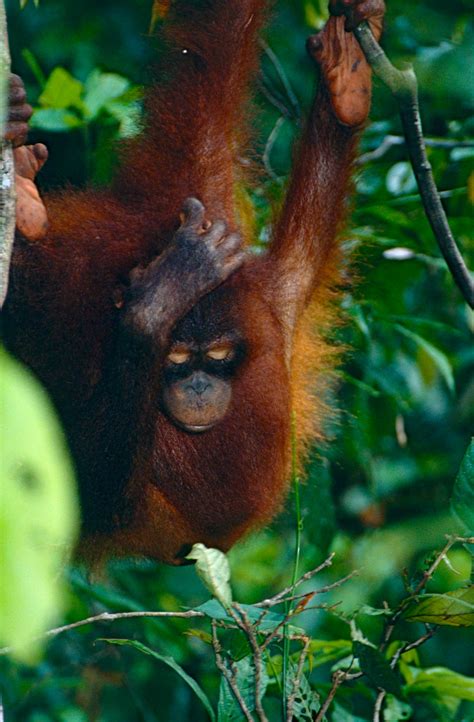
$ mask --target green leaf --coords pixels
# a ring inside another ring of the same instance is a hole
[[[474,535],[474,439],[471,439],[469,446],[463,459],[455,482],[451,499],[451,508],[455,516],[462,524],[465,530],[468,535]]]
[[[196,560],[195,568],[198,575],[212,595],[226,608],[230,607],[232,603],[232,593],[230,585],[230,567],[226,555],[221,551],[216,549],[208,548],[203,544],[198,543],[193,546],[191,552],[187,555],[187,559]]]
[[[50,132],[64,132],[82,126],[83,122],[74,113],[60,109],[36,109],[30,121],[30,127],[37,128]]]
[[[358,657],[361,669],[376,688],[381,688],[393,694],[398,697],[402,696],[401,684],[395,672],[391,669],[388,661],[378,650],[366,644],[357,641],[353,643],[354,655]]]
[[[240,604],[239,606],[246,614],[251,623],[258,624],[259,629],[263,631],[273,631],[276,627],[281,625],[285,619],[284,615],[272,612],[250,605]],[[199,611],[207,615],[209,618],[228,622],[233,624],[234,620],[227,613],[221,604],[217,600],[213,599],[195,608],[195,611]],[[291,624],[289,628],[293,628]]]
[[[212,722],[215,722],[216,717],[210,701],[205,693],[195,680],[187,674],[183,668],[171,657],[162,655],[143,644],[136,641],[125,639],[104,639],[101,641],[120,646],[129,646],[136,649],[144,654],[148,655],[168,666],[176,672],[181,678],[192,690],[201,702],[207,711]]]
[[[361,717],[354,714],[352,710],[350,711],[343,706],[337,702],[333,702],[332,709],[331,722],[367,722],[367,717]]]
[[[39,104],[46,108],[58,108],[63,109],[75,107],[81,110],[83,109],[82,95],[84,88],[83,84],[72,76],[68,71],[61,67],[57,67],[52,72],[47,81],[43,91],[38,100]]]
[[[401,161],[394,164],[389,170],[386,177],[386,186],[388,191],[394,195],[400,195],[414,192],[417,187],[416,181],[412,167],[410,162],[405,161]]]
[[[465,700],[474,701],[474,678],[468,677],[457,673],[449,669],[440,667],[435,667],[429,669],[421,670],[413,683],[408,686],[407,690],[410,694],[423,692],[424,693],[430,693],[434,692],[441,697],[448,697]]]
[[[312,656],[311,663],[314,668],[330,662],[333,662],[349,655],[352,649],[352,642],[349,640],[312,640],[309,648],[309,652]]]
[[[46,394],[33,377],[21,366],[0,350],[0,424],[2,440],[2,461],[0,465],[0,645],[20,645],[14,653],[19,659],[31,661],[39,642],[30,642],[54,622],[60,614],[63,602],[63,586],[60,573],[73,542],[78,525],[77,507],[72,470],[64,439]]]
[[[413,711],[410,705],[404,702],[399,700],[391,694],[387,694],[384,705],[383,716],[384,722],[400,722],[404,720],[410,719]]]
[[[469,587],[442,594],[426,594],[417,602],[410,607],[405,614],[405,620],[413,622],[422,622],[448,626],[465,627],[470,627],[474,626],[474,585]]]
[[[234,664],[235,678],[240,693],[250,712],[255,711],[255,668],[251,657],[245,657]],[[222,677],[219,691],[218,712],[218,722],[239,722],[244,718],[240,707],[225,677]],[[264,665],[261,670],[261,698],[265,693],[269,679]]]
[[[453,372],[451,364],[446,355],[436,347],[419,335],[399,324],[395,324],[394,327],[398,332],[411,340],[429,357],[444,379],[449,390],[453,393],[455,389],[455,385]]]
[[[293,718],[299,722],[312,722],[321,707],[318,693],[312,689],[305,675],[301,675],[294,700],[293,711]],[[294,663],[291,667],[291,674],[287,676],[286,685],[286,692],[287,700],[293,692],[295,675],[297,669]]]
[[[86,109],[86,113],[89,119],[94,119],[105,105],[111,101],[121,96],[130,86],[130,81],[126,78],[120,75],[113,73],[103,73],[95,69],[88,77],[85,83],[85,95],[83,101]]]

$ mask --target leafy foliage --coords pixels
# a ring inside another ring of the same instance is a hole
[[[0,350],[0,373],[2,380],[0,387],[0,427],[2,431],[2,460],[0,478],[2,492],[0,508],[0,644],[13,645],[15,656],[23,660],[33,660],[39,644],[37,637],[52,623],[64,603],[63,590],[60,575],[77,528],[77,507],[71,467],[62,435],[50,404],[43,390],[26,370]]]

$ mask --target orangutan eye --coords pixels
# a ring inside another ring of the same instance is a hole
[[[221,347],[216,347],[208,350],[206,354],[208,358],[213,360],[220,361],[228,360],[232,357],[234,353],[232,348],[228,346]]]
[[[168,354],[167,360],[172,363],[178,365],[186,363],[190,358],[190,352],[186,351],[175,351]]]

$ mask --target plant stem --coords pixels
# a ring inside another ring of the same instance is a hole
[[[294,491],[295,499],[296,528],[295,545],[295,552],[291,585],[291,595],[294,596],[294,592],[298,578],[298,573],[300,561],[303,524],[301,513],[300,488],[300,480],[298,472],[298,461],[296,431],[296,418],[293,410],[291,421],[291,484]],[[287,626],[285,624],[284,637],[282,681],[283,691],[282,699],[283,703],[283,717],[285,720],[287,713],[287,685],[290,649],[290,641]],[[290,615],[294,602],[289,601],[285,607],[285,616]]]
[[[465,264],[452,233],[435,183],[431,166],[429,162],[424,141],[419,107],[417,79],[411,65],[401,70],[394,67],[374,37],[368,24],[364,22],[354,29],[354,33],[365,55],[375,74],[386,84],[397,99],[408,150],[426,215],[453,278],[469,306],[474,309],[474,281]]]

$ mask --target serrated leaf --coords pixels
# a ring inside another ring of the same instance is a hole
[[[125,639],[102,639],[105,643],[121,646],[128,646],[136,649],[142,653],[152,657],[166,665],[175,671],[181,678],[192,690],[201,702],[207,711],[212,722],[215,722],[216,718],[213,708],[206,694],[194,679],[188,675],[182,667],[171,657],[162,655],[142,643],[133,640]]]
[[[292,710],[293,714],[293,718],[299,722],[312,722],[320,708],[319,694],[312,689],[305,675],[301,675],[294,700],[294,704]],[[296,671],[296,665],[291,665],[290,673],[287,678],[286,685],[287,700],[293,692],[294,682]]]
[[[470,627],[474,626],[474,585],[469,587],[442,594],[426,594],[417,602],[410,606],[405,615],[406,621],[430,623],[447,626],[466,627]]]
[[[422,670],[417,674],[415,681],[408,686],[407,691],[410,693],[430,693],[434,692],[440,697],[448,697],[470,701],[474,701],[474,678],[465,676],[457,673],[449,669],[440,667],[435,667]]]
[[[454,514],[464,527],[465,531],[468,535],[474,535],[474,439],[471,439],[469,446],[463,459],[455,482],[451,499],[451,508]]]
[[[361,642],[356,641],[353,644],[354,655],[358,658],[361,669],[376,688],[381,688],[399,697],[402,695],[401,684],[395,672],[391,669],[388,661],[378,650]]]
[[[251,657],[245,657],[234,664],[235,678],[239,691],[250,712],[254,712],[255,706],[255,668]],[[218,722],[239,722],[244,718],[240,707],[225,677],[222,677],[219,691],[218,712]],[[261,668],[260,686],[261,698],[264,696],[269,680],[265,667]]]
[[[72,76],[68,71],[61,67],[56,67],[47,80],[43,91],[38,100],[39,104],[46,108],[57,108],[64,109],[74,107],[81,109],[83,108],[82,95],[84,88],[83,84]]]
[[[77,504],[72,470],[64,439],[50,402],[41,386],[23,367],[0,350],[0,417],[1,439],[0,490],[0,645],[18,646],[13,653],[20,659],[31,661],[39,641],[30,641],[52,624],[60,613],[63,601],[63,591],[60,572],[73,542],[77,526]]]
[[[193,546],[191,551],[185,558],[196,561],[195,569],[198,575],[201,579],[206,587],[217,600],[226,608],[230,607],[232,603],[232,593],[230,585],[230,568],[228,560],[225,554],[218,549],[208,548],[203,544],[199,543]]]

